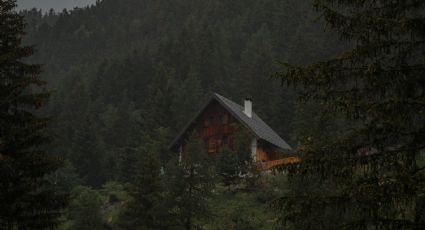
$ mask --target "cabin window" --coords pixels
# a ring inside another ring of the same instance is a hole
[[[228,123],[228,115],[226,114],[225,113],[222,117],[222,124],[224,124],[224,125]]]
[[[222,141],[223,145],[227,145],[228,143],[228,137],[226,136],[223,137],[223,143]]]

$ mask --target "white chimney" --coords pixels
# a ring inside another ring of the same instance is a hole
[[[250,98],[246,98],[244,102],[244,113],[250,118],[252,118],[252,99]]]

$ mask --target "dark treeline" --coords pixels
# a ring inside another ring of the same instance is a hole
[[[294,64],[304,64],[327,57],[336,52],[335,40],[324,32],[324,25],[313,10],[310,1],[170,1],[128,0],[120,2],[105,0],[92,7],[57,14],[51,13],[44,16],[35,10],[24,12],[29,21],[27,43],[37,45],[38,52],[33,59],[40,63],[46,63],[43,76],[50,83],[53,93],[48,113],[55,117],[51,127],[56,139],[52,146],[52,151],[66,157],[88,185],[99,186],[109,180],[119,179],[120,172],[128,170],[128,166],[121,165],[135,150],[151,140],[163,139],[165,147],[176,133],[197,111],[211,92],[218,92],[241,103],[246,96],[254,97],[254,110],[291,144],[296,145],[295,131],[303,122],[297,121],[299,109],[295,106],[294,91],[281,88],[279,80],[269,78],[279,67],[279,61],[288,60]],[[163,160],[169,157],[163,154]]]
[[[274,0],[201,1],[189,0],[104,0],[91,7],[43,14],[35,9],[16,13],[14,0],[0,1],[0,170],[2,174],[0,194],[0,229],[195,229],[422,229],[425,222],[425,154],[425,107],[424,54],[425,2],[417,0],[402,1]],[[205,143],[195,134],[189,135],[182,158],[168,149],[169,143],[214,91],[239,102],[248,96],[253,98],[255,111],[292,146],[299,159],[270,173],[259,172],[250,155],[250,134],[237,126],[233,148],[220,148],[217,158],[206,155]],[[21,43],[24,32],[23,19],[27,22],[25,40]],[[34,45],[38,51],[33,55],[33,48],[25,45]]]
[[[217,161],[217,174],[204,174],[212,180],[193,182],[184,178],[191,175],[173,164],[174,153],[168,152],[168,146],[176,134],[194,115],[214,91],[241,103],[247,95],[253,98],[255,111],[276,131],[294,147],[299,143],[298,137],[310,135],[321,130],[322,121],[316,118],[316,106],[297,106],[295,90],[282,87],[280,80],[272,77],[281,67],[281,60],[295,64],[305,64],[331,57],[341,49],[336,37],[325,31],[325,23],[313,9],[312,2],[295,0],[231,1],[104,0],[91,7],[58,13],[51,11],[45,14],[36,10],[22,11],[27,23],[25,43],[37,46],[37,51],[30,61],[44,64],[42,77],[47,81],[52,94],[49,104],[44,112],[51,117],[49,132],[55,139],[47,150],[64,158],[66,164],[53,177],[57,189],[71,194],[70,204],[65,214],[61,229],[92,229],[107,228],[122,229],[151,228],[174,229],[198,227],[210,229],[270,229],[277,224],[268,204],[283,191],[275,189],[285,178],[266,177],[261,180],[253,167],[244,169],[254,177],[239,179],[240,167],[246,167],[226,149]],[[218,178],[223,178],[225,187],[216,187],[214,195],[209,191]],[[204,192],[191,194],[185,191],[198,186]],[[187,163],[185,170],[200,164],[196,161]],[[158,177],[157,172],[168,171],[166,178]],[[246,150],[239,150],[240,154],[246,154]],[[248,192],[236,192],[243,188]]]

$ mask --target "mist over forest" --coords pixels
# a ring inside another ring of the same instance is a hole
[[[37,8],[37,9],[41,9],[46,12],[50,10],[50,9],[54,9],[56,12],[60,12],[64,9],[72,9],[75,7],[85,7],[96,3],[96,0],[18,0],[17,2],[18,8],[19,10]]]
[[[0,229],[58,229],[62,230],[99,229],[341,229],[420,229],[425,223],[425,151],[425,62],[425,2],[411,0],[410,4],[382,1],[284,0],[109,0],[41,1],[19,0],[0,1],[0,162],[0,173],[5,176],[0,181]]]

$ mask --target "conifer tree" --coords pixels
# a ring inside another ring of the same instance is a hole
[[[80,125],[75,133],[72,142],[74,142],[69,151],[70,159],[73,164],[76,168],[78,173],[84,180],[88,185],[96,187],[100,187],[105,181],[105,173],[102,168],[103,162],[103,157],[102,152],[99,145],[96,145],[96,141],[97,139],[93,130],[90,122],[86,121]]]
[[[118,171],[117,180],[123,183],[134,183],[137,172],[137,164],[134,162],[137,162],[137,153],[136,148],[123,148],[125,149],[121,149],[118,160],[117,165]]]
[[[176,161],[178,160],[171,161],[166,170],[167,179],[166,183],[167,187],[167,205],[170,216],[176,223],[178,229],[183,229],[190,230],[199,228],[199,220],[207,219],[210,215],[210,211],[207,198],[211,196],[211,191],[213,187],[213,177],[210,160],[205,150],[203,141],[193,133],[189,138],[181,162]]]
[[[266,25],[262,25],[256,33],[252,34],[251,38],[248,40],[246,49],[241,54],[241,68],[240,73],[243,77],[239,79],[243,81],[237,86],[235,90],[239,89],[242,90],[242,97],[251,96],[254,100],[257,112],[265,112],[260,116],[267,120],[270,113],[274,108],[270,108],[270,104],[275,96],[275,92],[277,92],[276,86],[269,79],[273,72],[277,70],[275,65],[276,59],[274,43],[270,31]]]
[[[234,184],[238,182],[240,170],[239,167],[240,166],[238,156],[226,146],[220,150],[220,151],[218,156],[216,169],[217,173],[222,179],[224,183],[224,185],[228,186]]]
[[[237,131],[234,137],[233,146],[233,148],[236,154],[238,159],[240,172],[245,175],[250,169],[253,165],[255,168],[255,165],[253,164],[254,160],[251,151],[251,146],[253,137],[251,133],[243,126],[239,124],[236,128]]]
[[[102,217],[102,201],[100,195],[97,191],[87,187],[80,186],[80,187],[75,188],[71,197],[72,201],[69,207],[68,217],[72,222],[71,229],[86,230],[100,230],[104,229]]]
[[[120,214],[118,226],[122,229],[162,229],[166,222],[161,218],[162,190],[162,185],[160,175],[160,166],[158,153],[151,149],[150,152],[143,151],[139,164],[139,170],[136,178],[134,184],[130,185],[129,192],[131,199],[124,208],[124,211]]]
[[[201,81],[199,80],[198,75],[194,70],[191,70],[188,77],[176,91],[176,94],[174,98],[172,107],[173,113],[176,118],[175,119],[177,123],[176,127],[179,129],[183,128],[190,118],[195,115],[198,109],[202,106],[201,103],[203,103],[204,93],[201,85]]]
[[[318,228],[355,229],[423,229],[425,204],[423,200],[425,172],[423,163],[419,159],[423,157],[425,146],[425,65],[424,61],[425,45],[424,21],[425,1],[350,1],[314,0],[315,8],[321,12],[330,28],[337,32],[342,40],[351,42],[353,48],[337,58],[300,67],[288,65],[286,70],[279,74],[285,84],[298,86],[302,86],[301,101],[317,100],[329,114],[338,113],[345,115],[349,127],[341,135],[335,135],[335,140],[311,139],[300,148],[304,161],[290,172],[291,178],[315,179],[332,186],[318,187],[319,192],[290,193],[282,198],[278,205],[282,211],[281,219],[284,224],[296,226],[300,229]],[[312,215],[316,216],[314,224],[304,218]],[[332,211],[332,215],[327,215],[327,211]]]
[[[52,184],[47,180],[46,176],[54,172],[62,164],[59,159],[43,151],[41,145],[48,143],[49,139],[44,132],[48,119],[36,116],[37,111],[47,102],[49,94],[40,89],[45,83],[40,79],[41,65],[26,64],[23,59],[30,57],[33,53],[33,48],[22,45],[25,24],[23,18],[14,9],[16,5],[16,0],[2,0],[0,4],[0,176],[0,227],[7,229],[53,229],[57,224],[66,200],[64,196],[55,191]]]

